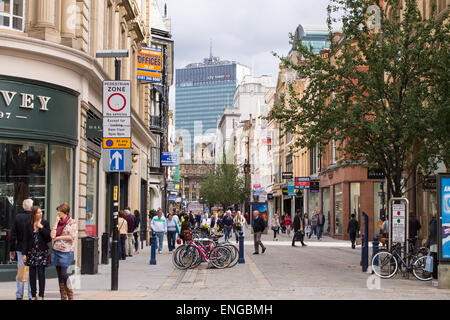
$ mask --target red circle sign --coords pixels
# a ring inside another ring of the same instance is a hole
[[[115,112],[119,112],[123,110],[125,108],[126,104],[126,99],[122,94],[118,93],[114,93],[109,97],[107,102],[108,106],[111,110]],[[123,105],[119,108],[117,109],[112,107],[110,103],[111,99],[115,96],[119,96],[121,97],[123,101]]]

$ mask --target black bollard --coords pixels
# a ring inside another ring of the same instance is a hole
[[[156,265],[156,247],[157,243],[156,242],[156,235],[153,231],[152,233],[151,242],[151,252],[150,265]]]
[[[240,231],[239,234],[239,263],[241,264],[245,264],[244,253],[244,235],[243,231]]]
[[[364,212],[363,211],[364,221],[364,232],[362,240],[362,259],[361,263],[363,272],[367,272],[368,264],[368,215]]]

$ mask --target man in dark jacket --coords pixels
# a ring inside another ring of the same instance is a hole
[[[350,235],[350,238],[352,245],[351,245],[354,250],[356,248],[355,244],[357,232],[359,231],[359,224],[357,220],[355,218],[355,214],[353,214],[351,215],[351,219],[349,222],[348,226],[347,231]]]
[[[429,226],[429,233],[426,245],[427,249],[428,247],[428,252],[433,258],[432,286],[437,286],[438,272],[438,230],[437,211],[433,212],[433,216],[430,221]]]
[[[231,211],[229,210],[227,210],[226,215],[223,217],[222,222],[224,230],[225,236],[225,242],[229,242],[229,240],[231,236],[231,232],[233,224],[233,218],[231,215]]]
[[[253,224],[254,238],[254,242],[255,252],[252,254],[259,254],[259,246],[261,246],[263,254],[266,250],[266,248],[261,241],[261,235],[265,228],[264,220],[263,219],[260,215],[259,211],[255,210],[254,212],[253,210]]]
[[[293,225],[294,235],[292,241],[292,246],[296,247],[295,242],[296,241],[300,241],[302,245],[302,246],[306,246],[303,241],[304,239],[304,232],[303,223],[300,214],[299,210],[298,209],[294,218]]]
[[[16,216],[13,222],[11,230],[11,237],[10,256],[12,260],[17,253],[17,262],[18,266],[24,265],[23,262],[22,253],[25,249],[25,242],[24,244],[25,236],[25,227],[29,224],[31,211],[34,202],[30,199],[23,200],[23,206],[24,212]],[[17,287],[16,298],[18,300],[22,300],[24,292],[24,283],[16,280]],[[27,281],[28,285],[28,298],[31,299],[32,297],[31,292],[30,281]]]
[[[189,214],[189,218],[192,228],[195,228],[196,222],[196,220],[194,215],[192,211],[190,211]]]

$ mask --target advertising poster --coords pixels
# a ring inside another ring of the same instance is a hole
[[[446,175],[447,176],[440,176],[440,208],[442,221],[441,224],[441,232],[440,236],[441,242],[441,259],[446,259],[450,260],[450,176]]]

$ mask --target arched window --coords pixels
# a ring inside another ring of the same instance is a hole
[[[24,4],[24,0],[0,0],[0,27],[10,29],[17,30],[23,32],[24,30],[25,8]]]

